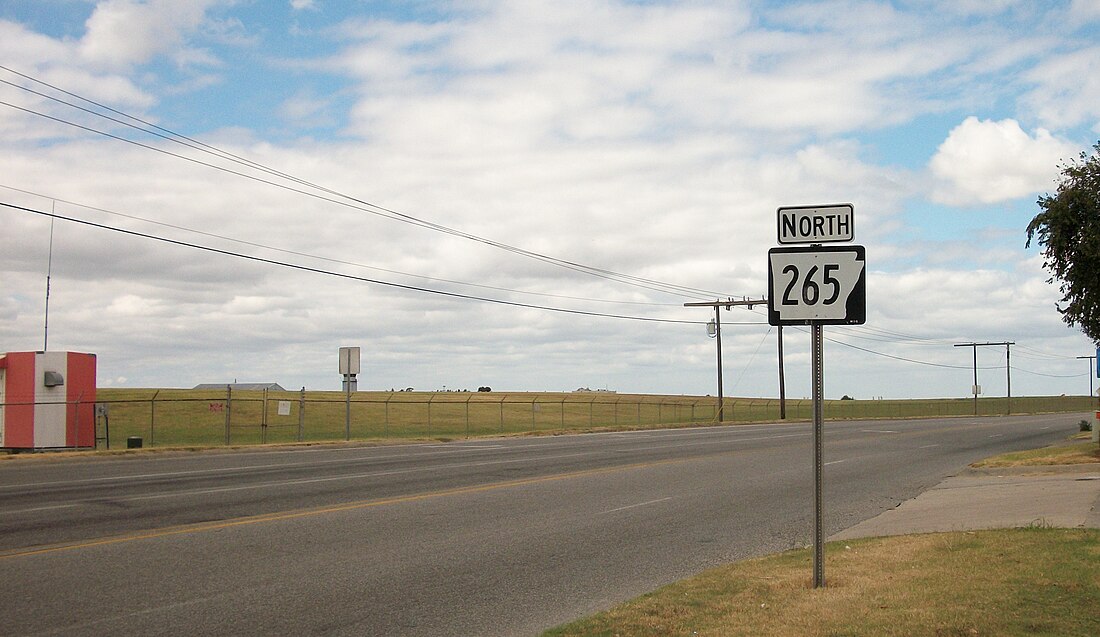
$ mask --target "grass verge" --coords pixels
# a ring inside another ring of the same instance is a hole
[[[1100,448],[1097,444],[1090,441],[1059,445],[1030,450],[1008,453],[986,459],[972,464],[976,468],[999,468],[1096,463],[1100,463]]]
[[[812,553],[805,549],[723,566],[663,588],[598,615],[548,631],[543,637],[590,636],[706,635],[715,636],[923,636],[1025,635],[1100,636],[1100,530],[1026,528],[1020,529],[919,535],[832,543],[826,546],[826,588],[812,590]]]

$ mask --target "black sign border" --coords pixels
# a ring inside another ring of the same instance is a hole
[[[826,245],[819,245],[771,248],[768,253],[768,320],[770,325],[776,326],[820,325],[862,325],[866,323],[866,270],[865,245]],[[846,303],[845,310],[846,316],[842,319],[780,319],[780,313],[775,308],[776,300],[773,295],[774,281],[771,254],[813,253],[822,252],[855,252],[858,260],[865,264]]]

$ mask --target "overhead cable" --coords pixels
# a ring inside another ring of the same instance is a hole
[[[704,325],[703,321],[695,321],[634,316],[590,311],[518,302],[403,284],[344,273],[271,259],[151,234],[107,225],[50,212],[38,210],[0,201],[0,206],[29,213],[118,233],[212,253],[295,270],[411,291],[467,300],[472,300],[502,305],[577,315],[659,323]]]

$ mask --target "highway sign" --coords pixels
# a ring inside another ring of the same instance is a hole
[[[777,209],[777,235],[779,244],[788,244],[850,242],[854,237],[854,209],[851,203],[819,206],[803,206],[781,207]]]
[[[864,325],[866,316],[865,267],[865,247],[858,245],[847,246],[811,246],[776,248],[769,250],[768,278],[769,282],[769,323],[774,326],[787,325]]]

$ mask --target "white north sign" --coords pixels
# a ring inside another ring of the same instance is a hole
[[[854,237],[854,207],[850,204],[836,204],[834,205],[781,207],[777,209],[777,221],[778,243],[783,244],[844,242],[852,241]]]

